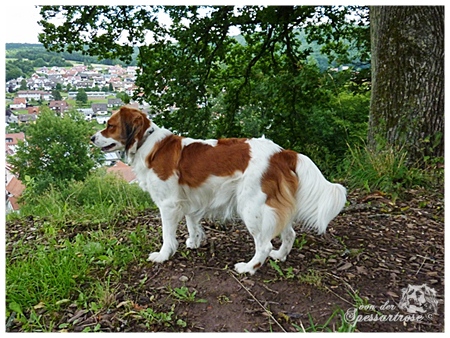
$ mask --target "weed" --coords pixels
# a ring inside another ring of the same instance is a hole
[[[295,274],[292,267],[289,267],[284,270],[278,265],[277,261],[270,259],[269,261],[269,265],[276,271],[281,278],[290,279],[294,278],[295,276]]]
[[[171,326],[173,323],[174,310],[174,306],[172,306],[171,310],[167,312],[157,312],[150,308],[145,309],[140,311],[139,314],[145,321],[145,324],[148,329],[152,329],[152,325],[158,324],[160,325]],[[176,319],[175,325],[182,327],[186,327],[187,323],[181,319]]]
[[[294,242],[294,247],[299,248],[297,249],[302,250],[303,246],[307,243],[306,235],[307,237],[306,233],[302,233],[301,237],[300,238],[296,238]]]
[[[27,194],[25,194],[21,208],[21,214],[19,215],[13,213],[7,215],[7,219],[15,219],[19,217],[25,217],[29,215],[46,217],[53,225],[70,223],[74,220],[81,221],[94,219],[103,222],[111,223],[115,220],[123,218],[130,214],[130,210],[139,211],[154,207],[149,195],[141,189],[135,184],[130,184],[122,179],[117,179],[117,175],[106,173],[104,169],[99,169],[88,176],[86,180],[82,182],[74,181],[69,183],[63,188],[56,188],[51,186],[37,199],[34,198],[31,202],[27,200]]]
[[[322,277],[321,273],[317,271],[312,269],[308,269],[308,272],[304,274],[299,275],[298,277],[299,281],[304,283],[318,287],[322,285]]]
[[[217,298],[217,299],[219,303],[219,304],[223,304],[230,303],[232,302],[228,296],[224,295],[219,295]]]
[[[324,324],[318,324],[314,322],[314,320],[309,313],[308,316],[309,326],[305,327],[302,323],[299,325],[293,323],[292,325],[300,332],[354,332],[356,328],[356,323],[350,323],[346,321],[345,317],[345,313],[341,308],[337,308],[325,322]]]
[[[195,291],[190,292],[188,287],[184,286],[180,287],[178,287],[173,289],[169,287],[169,291],[172,296],[176,299],[180,301],[190,302],[205,303],[208,301],[204,299],[196,299],[196,297],[197,291],[193,290]]]
[[[97,324],[93,327],[95,328],[91,328],[90,326],[85,327],[82,331],[83,333],[88,332],[99,332],[101,328],[101,325],[99,324]]]

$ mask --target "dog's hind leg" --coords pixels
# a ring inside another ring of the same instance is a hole
[[[285,228],[281,233],[281,239],[282,243],[280,248],[278,249],[280,250],[272,250],[270,253],[270,257],[281,261],[285,261],[287,257],[287,256],[291,250],[295,239],[296,234],[293,228],[292,229],[292,224],[288,224]]]
[[[163,244],[159,252],[154,252],[149,255],[148,260],[159,263],[163,262],[169,259],[176,251],[178,247],[178,242],[176,238],[176,232],[180,221],[183,215],[177,210],[173,208],[161,208],[162,229],[163,235]]]
[[[271,238],[267,233],[260,233],[254,237],[255,247],[255,254],[253,258],[249,262],[245,263],[244,262],[235,264],[235,270],[239,273],[247,273],[254,274],[258,268],[262,266],[272,249]]]
[[[272,245],[271,241],[273,237],[274,214],[271,208],[265,208],[264,212],[259,212],[255,213],[256,208],[252,205],[249,205],[244,211],[242,215],[243,220],[247,228],[254,239],[255,247],[255,255],[248,263],[239,263],[235,264],[235,270],[239,273],[247,273],[254,274],[258,268],[262,266],[272,250]]]
[[[189,234],[189,236],[187,240],[186,241],[186,245],[188,248],[195,249],[199,247],[200,247],[202,241],[205,237],[205,234],[201,225],[200,226],[200,221],[201,217],[199,216],[190,215],[186,215],[186,222]]]

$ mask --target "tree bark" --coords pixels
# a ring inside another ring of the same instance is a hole
[[[409,164],[422,164],[426,156],[437,157],[444,157],[444,6],[375,6],[370,9],[372,67],[372,92],[369,122],[369,145],[374,149],[379,142],[401,147],[407,151]]]

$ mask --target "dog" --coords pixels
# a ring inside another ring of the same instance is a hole
[[[189,235],[185,245],[192,249],[198,248],[206,237],[199,221],[204,217],[220,217],[225,219],[238,215],[243,221],[254,240],[255,254],[249,262],[240,262],[234,265],[237,272],[254,274],[269,256],[276,260],[284,261],[291,250],[295,239],[294,222],[300,221],[304,228],[314,230],[320,234],[325,231],[330,221],[337,216],[346,203],[346,190],[342,185],[329,182],[307,156],[285,149],[265,138],[231,138],[202,140],[178,136],[167,129],[156,125],[140,110],[125,106],[111,115],[105,128],[92,136],[91,141],[104,152],[124,151],[142,189],[148,192],[161,213],[163,243],[160,251],[151,253],[147,260],[159,263],[166,261],[176,252],[178,245],[176,233],[180,220],[185,217]],[[279,235],[281,239],[279,250],[274,250],[271,241]]]

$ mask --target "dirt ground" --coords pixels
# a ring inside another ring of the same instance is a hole
[[[89,325],[99,325],[100,331],[123,332],[163,331],[204,332],[273,332],[320,331],[335,310],[340,312],[327,325],[327,330],[338,330],[344,313],[352,314],[356,308],[361,318],[354,331],[367,332],[444,332],[444,208],[443,191],[432,194],[413,190],[395,202],[378,193],[371,194],[353,193],[348,198],[350,204],[329,226],[325,235],[319,236],[297,230],[297,240],[286,262],[267,261],[254,275],[238,275],[233,269],[235,263],[249,260],[254,254],[253,240],[239,219],[226,224],[208,221],[203,223],[208,238],[198,250],[188,250],[185,246],[187,232],[184,225],[178,231],[179,249],[170,261],[160,264],[148,263],[142,266],[131,266],[123,273],[114,298],[115,306],[101,313],[68,309],[64,319],[79,318],[72,331],[81,331]],[[435,290],[438,305],[435,311],[430,310],[418,319],[400,321],[400,317],[412,314],[398,308],[406,287],[424,285]],[[130,315],[129,303],[133,305],[133,311],[150,308],[157,312],[172,312],[173,321],[180,320],[183,325],[147,324],[140,318]],[[133,223],[147,226],[159,237],[160,220],[157,211],[140,215]],[[196,297],[191,301],[175,300],[168,290],[184,288]],[[274,240],[274,247],[280,244]]]

